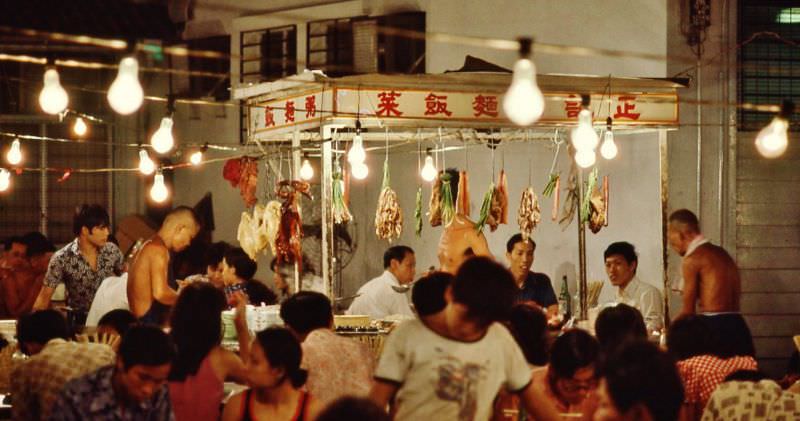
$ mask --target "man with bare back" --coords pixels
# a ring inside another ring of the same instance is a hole
[[[179,252],[188,247],[199,230],[199,224],[193,210],[187,207],[182,206],[174,209],[166,217],[156,235],[146,242],[136,256],[130,271],[127,291],[130,309],[140,322],[161,325],[166,321],[170,307],[176,302],[178,286],[170,275],[170,252]]]
[[[441,271],[455,274],[462,263],[472,256],[485,256],[493,258],[483,233],[476,229],[475,224],[469,217],[459,212],[456,205],[457,211],[451,222],[445,226],[440,239],[437,255]],[[446,171],[450,176],[450,181],[453,199],[458,198],[459,173],[451,168]]]
[[[682,298],[683,305],[679,317],[698,313],[716,334],[723,354],[732,355],[755,355],[754,346],[748,326],[740,313],[740,305],[741,283],[738,268],[732,257],[721,247],[712,244],[701,234],[697,216],[689,210],[682,209],[674,212],[669,216],[668,235],[669,243],[676,252],[683,257],[682,266],[683,285]]]

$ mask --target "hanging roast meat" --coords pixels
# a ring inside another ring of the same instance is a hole
[[[523,192],[518,212],[518,222],[521,234],[524,240],[530,238],[534,230],[541,220],[540,209],[537,197],[532,187],[528,186]]]
[[[280,265],[286,263],[292,264],[297,263],[300,273],[302,273],[302,249],[301,245],[302,235],[302,223],[297,205],[298,197],[298,193],[305,195],[310,199],[311,197],[309,193],[310,187],[308,183],[297,181],[281,181],[278,186],[277,192],[277,196],[284,200],[281,206],[281,214],[280,225],[277,234],[275,243],[277,264]]]

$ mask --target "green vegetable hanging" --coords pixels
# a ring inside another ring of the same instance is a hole
[[[333,175],[332,188],[333,218],[335,224],[341,224],[349,222],[352,218],[351,214],[344,199],[344,184],[341,169],[337,166],[336,171]]]
[[[445,226],[449,225],[453,221],[455,214],[454,200],[451,185],[452,176],[446,172],[441,175],[442,184],[441,185],[441,197],[442,195],[441,210],[442,220]]]
[[[550,197],[554,192],[560,177],[560,174],[556,173],[551,173],[549,176],[549,180],[543,191],[542,195],[546,197]]]
[[[482,204],[478,221],[474,224],[478,232],[482,231],[491,213],[492,201],[495,190],[495,186],[494,183],[491,183],[487,192],[484,197]]]
[[[591,208],[591,200],[592,194],[596,186],[598,178],[598,171],[596,167],[595,167],[590,174],[587,182],[582,203],[581,202],[580,219],[581,223],[585,223],[589,221],[590,214]]]

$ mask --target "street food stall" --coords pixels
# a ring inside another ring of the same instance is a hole
[[[314,207],[319,209],[321,228],[320,270],[325,292],[335,302],[359,287],[334,269],[341,258],[335,248],[337,226],[360,223],[356,236],[366,243],[359,258],[375,257],[385,245],[399,241],[417,250],[417,255],[433,260],[440,232],[427,228],[431,209],[427,205],[428,184],[418,176],[423,159],[433,156],[438,171],[454,163],[471,173],[472,190],[479,192],[459,205],[479,221],[491,247],[501,248],[506,238],[493,238],[495,227],[485,221],[492,213],[492,198],[506,195],[505,226],[501,226],[497,234],[523,232],[537,239],[542,266],[560,276],[553,276],[556,292],[563,278],[575,292],[577,320],[587,320],[591,280],[606,278],[596,261],[587,262],[587,226],[593,234],[603,230],[615,236],[635,236],[644,231],[651,233],[641,246],[642,256],[650,259],[648,280],[661,288],[668,309],[666,222],[667,212],[666,131],[678,126],[678,105],[676,89],[683,85],[669,80],[559,75],[538,75],[538,84],[544,94],[545,105],[542,117],[534,124],[523,128],[509,121],[502,105],[512,74],[499,72],[456,72],[432,75],[394,75],[372,74],[332,78],[316,72],[309,72],[272,82],[240,88],[233,95],[246,102],[248,138],[263,148],[280,143],[291,143],[293,174],[301,174],[301,161],[310,155],[319,158],[319,197],[314,197]],[[603,129],[622,139],[619,155],[628,155],[613,168],[593,155],[592,162],[574,162],[570,134],[582,109],[591,111],[592,132]],[[384,161],[383,176],[375,164],[366,182],[357,179],[367,171],[346,162],[348,145],[363,142],[371,160]],[[498,167],[504,169],[511,187],[505,192],[501,187],[505,181],[496,176]],[[573,265],[571,271],[556,268],[566,262]],[[596,255],[599,245],[589,240],[588,245]],[[357,200],[371,196],[380,199],[377,206],[369,200]],[[295,278],[298,290],[302,270],[298,267]],[[637,217],[641,220],[641,228],[630,227]],[[349,201],[342,210],[343,189]],[[366,276],[356,272],[351,279]],[[560,253],[565,262],[555,261]],[[289,252],[300,257],[299,249]],[[298,213],[310,212],[304,207]]]

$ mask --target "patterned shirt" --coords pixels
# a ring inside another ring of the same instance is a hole
[[[50,421],[77,421],[81,420],[108,421],[174,421],[174,416],[171,405],[167,385],[163,385],[150,399],[133,406],[128,405],[122,408],[116,397],[112,384],[115,366],[111,365],[74,380],[66,384],[53,405]]]
[[[97,271],[93,270],[80,251],[77,238],[53,254],[44,281],[45,286],[54,288],[60,283],[64,282],[67,293],[67,303],[74,311],[88,313],[95,293],[101,283],[105,278],[120,274],[123,263],[123,257],[118,247],[112,243],[108,242],[98,250],[97,263]]]
[[[708,400],[713,392],[724,380],[729,375],[740,370],[750,370],[754,371],[758,369],[757,363],[751,356],[740,356],[724,359],[710,355],[700,355],[677,362],[677,367],[685,389],[684,399],[685,403],[698,403],[702,407]]]
[[[46,419],[57,395],[61,389],[67,382],[115,361],[115,353],[107,344],[68,342],[62,339],[53,339],[46,344],[42,351],[16,367],[10,377],[11,390],[14,400],[12,409],[13,419],[22,420],[33,420]]]
[[[745,420],[783,420],[787,421],[800,419],[800,394],[783,391],[778,384],[770,380],[763,380],[759,382],[734,381],[721,384],[712,395],[702,415],[702,421]]]
[[[329,329],[316,329],[308,334],[302,345],[303,355],[302,367],[308,370],[309,374],[306,386],[312,396],[324,405],[344,395],[367,396],[372,385],[373,366],[374,356],[366,345],[354,339],[340,336]]]

